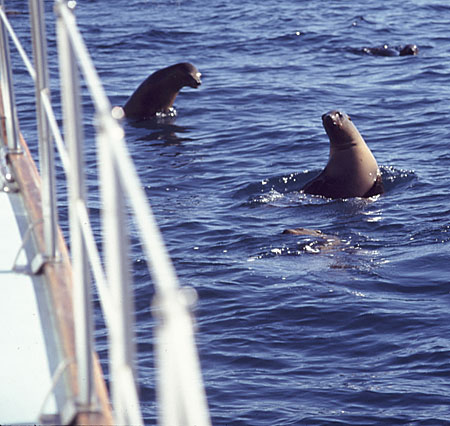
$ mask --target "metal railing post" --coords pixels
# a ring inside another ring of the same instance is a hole
[[[115,417],[115,421],[119,424],[129,424],[132,417],[141,425],[140,412],[127,406],[124,391],[124,381],[120,379],[126,371],[130,371],[134,377],[134,359],[135,355],[134,336],[134,309],[130,281],[127,227],[125,219],[125,208],[124,189],[115,166],[115,159],[109,145],[112,141],[110,139],[118,136],[109,134],[103,127],[107,124],[103,121],[98,130],[98,162],[100,170],[100,184],[103,208],[102,215],[103,235],[108,236],[103,248],[105,259],[107,280],[110,288],[112,302],[116,315],[115,327],[109,330],[110,348],[110,354],[111,392]],[[128,393],[137,394],[136,389],[130,389]]]
[[[11,67],[10,56],[9,41],[6,29],[3,20],[0,20],[0,46],[4,46],[0,51],[0,66],[1,88],[5,118],[7,145],[10,152],[21,152],[18,136],[18,124],[14,91]],[[4,0],[0,0],[0,7],[4,12]]]
[[[58,50],[60,65],[60,77],[65,136],[70,156],[69,191],[69,206],[71,249],[73,272],[73,278],[75,329],[75,338],[78,373],[78,386],[79,390],[78,401],[81,410],[91,410],[93,403],[93,372],[92,351],[93,347],[92,316],[89,267],[80,224],[77,211],[77,204],[80,200],[85,203],[85,193],[82,125],[81,115],[79,75],[76,60],[65,23],[61,16],[62,8],[71,13],[65,1],[58,0],[56,4],[57,8],[57,28]]]
[[[44,108],[42,96],[45,91],[50,100],[49,82],[47,64],[46,33],[45,29],[44,10],[43,0],[29,0],[34,59],[36,75],[35,83],[36,99],[36,107],[39,136],[40,167],[42,182],[42,190],[41,190],[45,246],[45,256],[50,259],[56,258],[57,213],[56,202],[55,175],[54,158],[54,148],[50,130],[49,129],[49,122]]]

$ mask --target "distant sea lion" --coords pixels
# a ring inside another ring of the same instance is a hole
[[[125,115],[130,118],[143,119],[150,118],[159,113],[169,114],[173,111],[172,107],[176,97],[181,89],[186,86],[197,88],[201,83],[201,74],[195,66],[189,63],[179,63],[157,71],[150,75],[136,90],[127,101],[124,107]]]
[[[319,230],[315,230],[306,228],[295,228],[293,229],[287,229],[282,232],[282,234],[311,237],[315,239],[312,242],[304,247],[305,251],[311,253],[318,253],[328,251],[339,247],[343,244],[337,236],[325,234]]]
[[[418,55],[420,49],[414,44],[409,44],[402,46],[392,47],[386,44],[378,47],[370,48],[364,48],[361,50],[365,53],[376,56],[401,56],[414,55]]]
[[[305,228],[293,228],[291,229],[286,229],[281,233],[283,234],[298,235],[311,236],[316,237],[325,238],[329,237],[327,235],[322,233],[322,231],[318,230],[311,229]]]
[[[306,193],[324,196],[330,198],[370,197],[384,192],[381,176],[376,160],[357,129],[348,115],[334,109],[322,116],[323,125],[330,140],[330,150],[328,163],[322,172],[315,178],[306,184],[302,189]]]

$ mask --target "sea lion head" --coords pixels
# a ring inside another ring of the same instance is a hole
[[[180,89],[186,86],[194,88],[198,88],[201,84],[201,74],[195,66],[190,63],[180,63],[172,66],[170,71],[172,77]]]
[[[419,51],[419,48],[414,44],[407,44],[401,49],[399,54],[400,56],[413,55],[418,55]]]
[[[323,115],[322,118],[323,125],[330,140],[330,146],[334,149],[344,149],[355,143],[356,138],[361,138],[359,132],[347,114],[338,110],[332,110]]]

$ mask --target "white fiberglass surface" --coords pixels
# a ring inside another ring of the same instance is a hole
[[[21,244],[21,238],[18,225],[8,195],[0,191],[0,349],[0,424],[13,423],[37,422],[39,414],[53,414],[57,411],[53,395],[46,404],[42,413],[40,413],[44,398],[51,386],[51,377],[47,357],[45,342],[33,280],[29,275],[22,273],[17,273],[12,270],[13,263]],[[19,264],[23,264],[27,261],[23,252],[19,260]]]

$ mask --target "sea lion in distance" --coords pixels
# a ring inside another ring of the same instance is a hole
[[[293,229],[287,229],[282,232],[282,234],[301,236],[311,237],[316,239],[309,244],[305,245],[304,250],[310,253],[318,253],[328,251],[337,248],[342,245],[341,241],[337,236],[325,234],[319,230],[310,229],[306,228],[295,228]]]
[[[404,46],[391,47],[387,44],[378,47],[370,48],[364,48],[361,50],[365,53],[376,56],[401,56],[414,55],[418,55],[420,49],[414,44],[408,44]]]
[[[359,132],[348,115],[334,109],[322,116],[323,125],[330,140],[330,150],[328,163],[323,171],[315,178],[306,184],[302,189],[305,193],[332,198],[370,197],[384,192],[381,176],[376,160]]]
[[[176,97],[181,89],[186,86],[197,88],[201,83],[201,74],[195,66],[189,63],[179,63],[157,71],[150,75],[136,90],[127,101],[123,108],[127,118],[144,119],[153,117],[158,113],[169,114],[173,111],[172,107]]]

